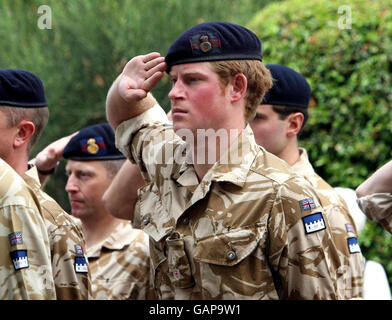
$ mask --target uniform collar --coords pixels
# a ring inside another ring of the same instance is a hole
[[[293,168],[295,172],[301,172],[301,175],[308,176],[315,174],[315,172],[308,158],[307,151],[303,148],[299,148],[300,156],[298,160],[292,165],[292,170]]]
[[[37,169],[35,165],[33,165],[29,164],[29,169],[22,174],[22,177],[23,179],[28,185],[36,190],[41,188],[41,184],[39,178]]]
[[[255,141],[253,132],[248,124],[247,126],[233,142],[228,149],[216,163],[212,166],[203,179],[203,181],[230,182],[242,188],[246,182],[246,178],[257,154],[260,150]],[[180,175],[176,179],[178,183],[184,186],[195,186],[199,184],[196,173],[192,165],[186,163],[182,164],[179,171]],[[187,160],[191,160],[188,157]]]

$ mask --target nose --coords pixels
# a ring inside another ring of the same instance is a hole
[[[74,193],[78,191],[79,189],[78,185],[75,182],[75,180],[71,174],[68,178],[67,183],[65,187],[66,192],[69,193]]]
[[[183,86],[180,80],[177,80],[173,85],[171,90],[170,91],[168,95],[169,99],[173,100],[176,99],[177,99],[183,96]]]

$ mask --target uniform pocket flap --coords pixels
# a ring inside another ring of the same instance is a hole
[[[253,252],[259,243],[259,241],[265,232],[265,227],[261,228],[255,227],[253,228],[244,228],[232,230],[229,232],[211,236],[198,241],[196,246],[194,258],[199,261],[211,264],[227,266],[233,266],[239,263]]]

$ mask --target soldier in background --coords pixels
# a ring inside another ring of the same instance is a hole
[[[11,255],[15,270],[19,276],[25,274],[34,273],[34,279],[26,278],[24,283],[27,287],[27,293],[18,292],[14,298],[55,299],[88,299],[90,281],[86,259],[83,253],[84,241],[81,231],[55,201],[41,190],[37,171],[38,167],[28,165],[29,153],[46,125],[49,113],[42,83],[37,76],[25,70],[11,69],[0,69],[0,109],[2,124],[0,137],[1,153],[1,158],[9,164],[24,180],[29,187],[28,191],[21,191],[20,206],[24,206],[22,198],[26,199],[26,206],[35,209],[34,203],[41,217],[34,217],[31,212],[25,216],[20,216],[21,220],[30,218],[29,225],[25,226],[18,221],[8,230],[9,244],[1,252],[12,250]],[[4,196],[11,192],[19,196],[18,183],[15,176],[1,177],[5,180],[2,184],[3,189],[7,186],[9,190]],[[51,264],[50,270],[44,258],[43,246],[42,242],[46,243]],[[47,294],[41,294],[32,286],[35,282],[43,283]],[[29,193],[34,194],[34,201],[24,197]],[[2,198],[12,205],[17,205],[18,201],[9,200]],[[11,297],[9,293],[3,292],[1,298]],[[41,257],[40,262],[42,266],[38,265],[36,254]],[[14,285],[22,285],[20,277]],[[41,235],[43,226],[45,227],[46,235]],[[33,229],[41,232],[34,236]],[[55,292],[51,293],[51,285],[54,285]],[[16,213],[11,211],[12,221]],[[12,187],[13,180],[15,180],[15,187]],[[17,215],[22,213],[16,209]],[[40,223],[43,218],[44,226]]]
[[[286,161],[296,173],[303,176],[316,189],[329,222],[339,256],[341,265],[346,267],[344,273],[338,274],[338,279],[343,282],[345,299],[362,298],[364,267],[364,263],[358,242],[358,237],[353,219],[349,213],[346,203],[334,189],[315,172],[308,158],[305,148],[299,148],[298,138],[308,118],[308,106],[311,94],[310,86],[302,75],[287,66],[271,64],[266,66],[270,71],[274,82],[273,86],[267,93],[257,109],[255,119],[250,123],[255,136],[256,142],[270,152]]]
[[[368,300],[391,300],[391,290],[386,272],[382,264],[373,260],[369,260],[364,257],[364,270],[363,293],[363,299]],[[349,212],[355,223],[359,239],[361,239],[361,233],[367,221],[366,215],[362,212],[358,205],[356,193],[353,189],[340,187],[333,188],[341,195],[347,205]]]
[[[388,232],[392,233],[392,160],[381,166],[381,167],[366,180],[362,184],[357,187],[356,191],[359,206],[369,219],[380,223]]]
[[[285,162],[257,146],[248,123],[253,117],[257,106],[272,83],[269,72],[261,62],[261,42],[251,31],[238,25],[222,22],[210,22],[195,26],[183,33],[171,46],[165,58],[155,53],[135,57],[129,61],[108,92],[107,103],[107,118],[116,132],[116,145],[133,162],[138,164],[147,185],[141,189],[133,220],[135,225],[150,235],[150,253],[154,269],[154,288],[159,299],[343,299],[336,274],[344,271],[333,243],[329,222],[314,190],[305,180],[293,173]],[[168,120],[164,112],[149,92],[161,78],[165,69],[174,85],[169,94],[172,106],[173,126],[167,125]],[[207,142],[196,134],[208,130]],[[311,200],[313,205],[306,207],[300,204]]]
[[[69,197],[73,217],[80,222],[86,239],[87,252],[92,280],[92,298],[101,300],[148,299],[154,298],[150,277],[150,264],[148,250],[148,238],[143,231],[133,229],[128,221],[115,218],[103,207],[102,196],[125,161],[125,157],[115,148],[113,130],[108,123],[90,126],[82,129],[78,133],[61,139],[51,144],[37,155],[37,160],[39,164],[48,169],[54,166],[63,157],[67,159],[66,170],[68,180],[65,188]],[[133,208],[133,201],[129,197],[129,203]]]

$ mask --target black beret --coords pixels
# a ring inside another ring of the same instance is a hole
[[[30,108],[38,108],[47,106],[43,85],[40,79],[34,73],[19,69],[0,69],[0,105],[7,106]]]
[[[265,95],[261,104],[265,104],[287,106],[302,108],[306,109],[308,106],[311,94],[311,90],[309,85],[305,78],[300,74],[287,66],[275,64],[267,64],[266,66],[269,70],[273,79],[273,86]]]
[[[225,60],[262,60],[262,49],[261,42],[253,32],[242,26],[225,22],[205,22],[197,25],[189,29],[179,36],[170,47],[165,58],[168,74],[173,65],[184,64],[186,63]]]
[[[114,131],[108,123],[104,123],[90,126],[82,129],[74,136],[71,139],[66,146],[63,153],[63,157],[67,159],[79,161],[114,160],[121,159],[125,159],[125,157],[115,146],[115,140]]]

